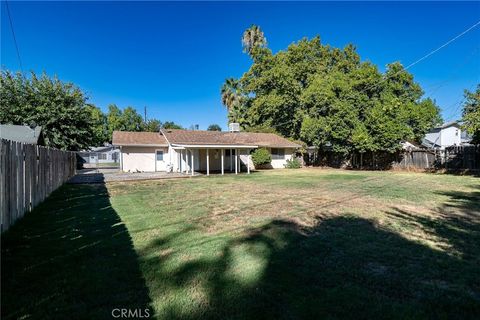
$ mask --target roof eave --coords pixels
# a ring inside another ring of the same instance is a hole
[[[176,143],[172,143],[172,147],[175,148],[218,148],[216,149],[223,148],[258,148],[258,145],[252,145],[232,144],[224,144],[226,145],[220,144],[192,144]]]
[[[117,143],[113,143],[113,146],[117,147],[118,146],[129,146],[146,147],[167,147],[170,145],[166,144],[135,144]]]

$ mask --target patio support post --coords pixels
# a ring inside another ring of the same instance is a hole
[[[183,150],[185,151],[185,161],[183,158],[183,153],[184,153],[182,150],[182,159],[184,167],[183,170],[186,174],[188,169],[187,154],[187,150]]]
[[[235,174],[238,174],[238,149],[235,149]]]
[[[179,153],[177,155],[178,164],[177,162],[177,171],[181,173],[182,171],[182,167],[181,163],[182,159],[181,157],[181,153]],[[181,152],[181,150],[179,151]]]
[[[238,172],[241,173],[241,155],[242,149],[238,149],[238,155],[237,159],[238,163]]]
[[[185,149],[185,173],[189,173],[188,172],[190,168],[189,166],[188,155],[188,151],[189,150]]]
[[[221,149],[221,174],[224,175],[224,149]]]
[[[120,146],[120,169],[123,173],[123,155],[122,146]]]
[[[207,176],[209,176],[209,150],[207,147],[206,152],[206,164],[207,172]]]
[[[248,151],[250,150],[247,150],[248,154],[247,152],[247,174],[250,174],[250,153]]]
[[[193,177],[194,173],[194,155],[193,150],[190,150],[191,156],[191,174]]]
[[[230,160],[230,164],[229,169],[230,167],[230,172],[234,171],[233,170],[233,154],[232,150],[234,149],[230,149],[230,158],[229,156]]]

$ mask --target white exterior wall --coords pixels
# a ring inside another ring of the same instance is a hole
[[[173,172],[185,172],[190,171],[191,163],[191,157],[193,151],[194,159],[194,171],[199,169],[199,165],[200,161],[199,156],[199,150],[175,149],[169,147],[168,157],[171,157],[168,163],[171,163],[173,167]]]
[[[163,172],[169,163],[173,166],[173,172],[185,172],[190,171],[191,163],[191,151],[194,155],[194,171],[202,170],[206,172],[206,153],[205,149],[186,150],[174,149],[171,147],[150,147],[128,146],[121,147],[121,167],[124,172],[153,172],[157,169],[155,156],[156,150],[164,150],[164,160],[165,164],[162,169]],[[210,165],[210,170],[221,170],[221,149],[209,149]],[[292,158],[294,152],[294,148],[284,148],[285,152],[284,159],[272,159],[271,166],[276,169],[280,168],[284,168],[287,160]],[[249,154],[249,150],[243,149],[238,149],[240,162],[246,165],[248,164],[251,170],[255,168]],[[231,161],[230,157],[225,155],[224,158],[224,170],[227,172],[234,171],[235,166],[234,161]],[[218,152],[218,158],[215,158],[215,152]]]
[[[98,159],[99,164],[100,163],[104,163],[119,162],[119,150],[117,149],[106,152],[101,152],[98,154],[103,153],[105,153],[107,157],[108,158],[104,160],[102,159]],[[118,152],[116,160],[114,158],[114,154]]]
[[[461,130],[455,126],[451,126],[441,130],[440,137],[441,144],[440,142],[441,147],[446,147],[454,145],[460,145],[461,143]]]
[[[286,160],[290,160],[292,158],[294,151],[294,149],[288,148],[284,148],[285,152],[285,154],[284,159],[274,159],[272,158],[271,166],[275,169],[285,168],[286,162]],[[271,152],[271,148],[269,148],[269,152]],[[278,149],[283,149],[281,148],[280,148]]]
[[[121,150],[122,164],[122,170],[125,172],[135,172],[139,171],[146,172],[154,172],[156,169],[156,163],[155,154],[156,150],[164,150],[164,161],[168,163],[169,157],[168,148],[164,147],[145,147],[127,146],[123,146]]]

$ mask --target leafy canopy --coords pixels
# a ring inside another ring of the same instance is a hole
[[[98,140],[103,139],[104,132],[100,128],[104,121],[101,115],[95,107],[87,104],[87,97],[78,87],[71,83],[64,83],[56,77],[51,78],[44,73],[38,77],[33,71],[28,77],[21,73],[14,74],[9,71],[2,71],[0,82],[0,123],[20,125],[37,125],[42,126],[46,146],[67,150],[79,150],[89,147]]]
[[[467,133],[473,137],[472,143],[476,144],[480,144],[480,84],[478,84],[475,92],[471,92],[466,89],[464,94],[465,100],[463,107],[463,126]]]
[[[176,122],[171,121],[167,121],[163,123],[162,128],[167,129],[184,129],[181,125],[174,123]]]
[[[243,128],[269,127],[286,137],[302,140],[308,144],[323,148],[329,146],[336,152],[347,154],[351,152],[384,151],[393,152],[400,148],[401,140],[420,140],[428,130],[441,122],[438,107],[432,99],[422,99],[423,91],[401,64],[397,62],[388,65],[385,74],[381,73],[376,66],[369,62],[362,62],[354,46],[350,44],[341,49],[323,45],[318,37],[309,40],[305,38],[274,54],[266,45],[263,33],[257,26],[247,29],[242,39],[244,50],[252,58],[253,63],[240,79],[228,78],[222,90],[222,99],[229,112],[228,116],[230,122],[239,122]]]
[[[222,131],[221,127],[217,124],[212,124],[208,126],[207,130],[210,131]]]
[[[170,128],[181,129],[182,127],[170,121],[163,123],[156,119],[150,119],[146,122],[134,107],[129,106],[122,110],[114,104],[109,105],[107,113],[103,113],[98,107],[87,102],[87,97],[78,87],[71,83],[64,83],[55,77],[51,78],[44,72],[39,78],[33,71],[28,78],[21,73],[12,73],[8,71],[2,71],[1,76],[0,99],[0,123],[5,124],[30,125],[41,125],[44,134],[46,146],[74,151],[100,145],[111,141],[113,131],[146,131],[157,132],[162,128]]]

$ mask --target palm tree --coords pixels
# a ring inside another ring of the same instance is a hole
[[[266,47],[267,43],[267,41],[262,30],[258,26],[254,25],[253,25],[249,28],[243,33],[242,40],[243,51],[248,54],[252,56],[253,49],[259,47]]]
[[[234,106],[238,103],[239,103],[238,88],[238,81],[232,78],[227,78],[221,89],[221,96],[222,104],[226,107],[228,111],[231,111]]]

